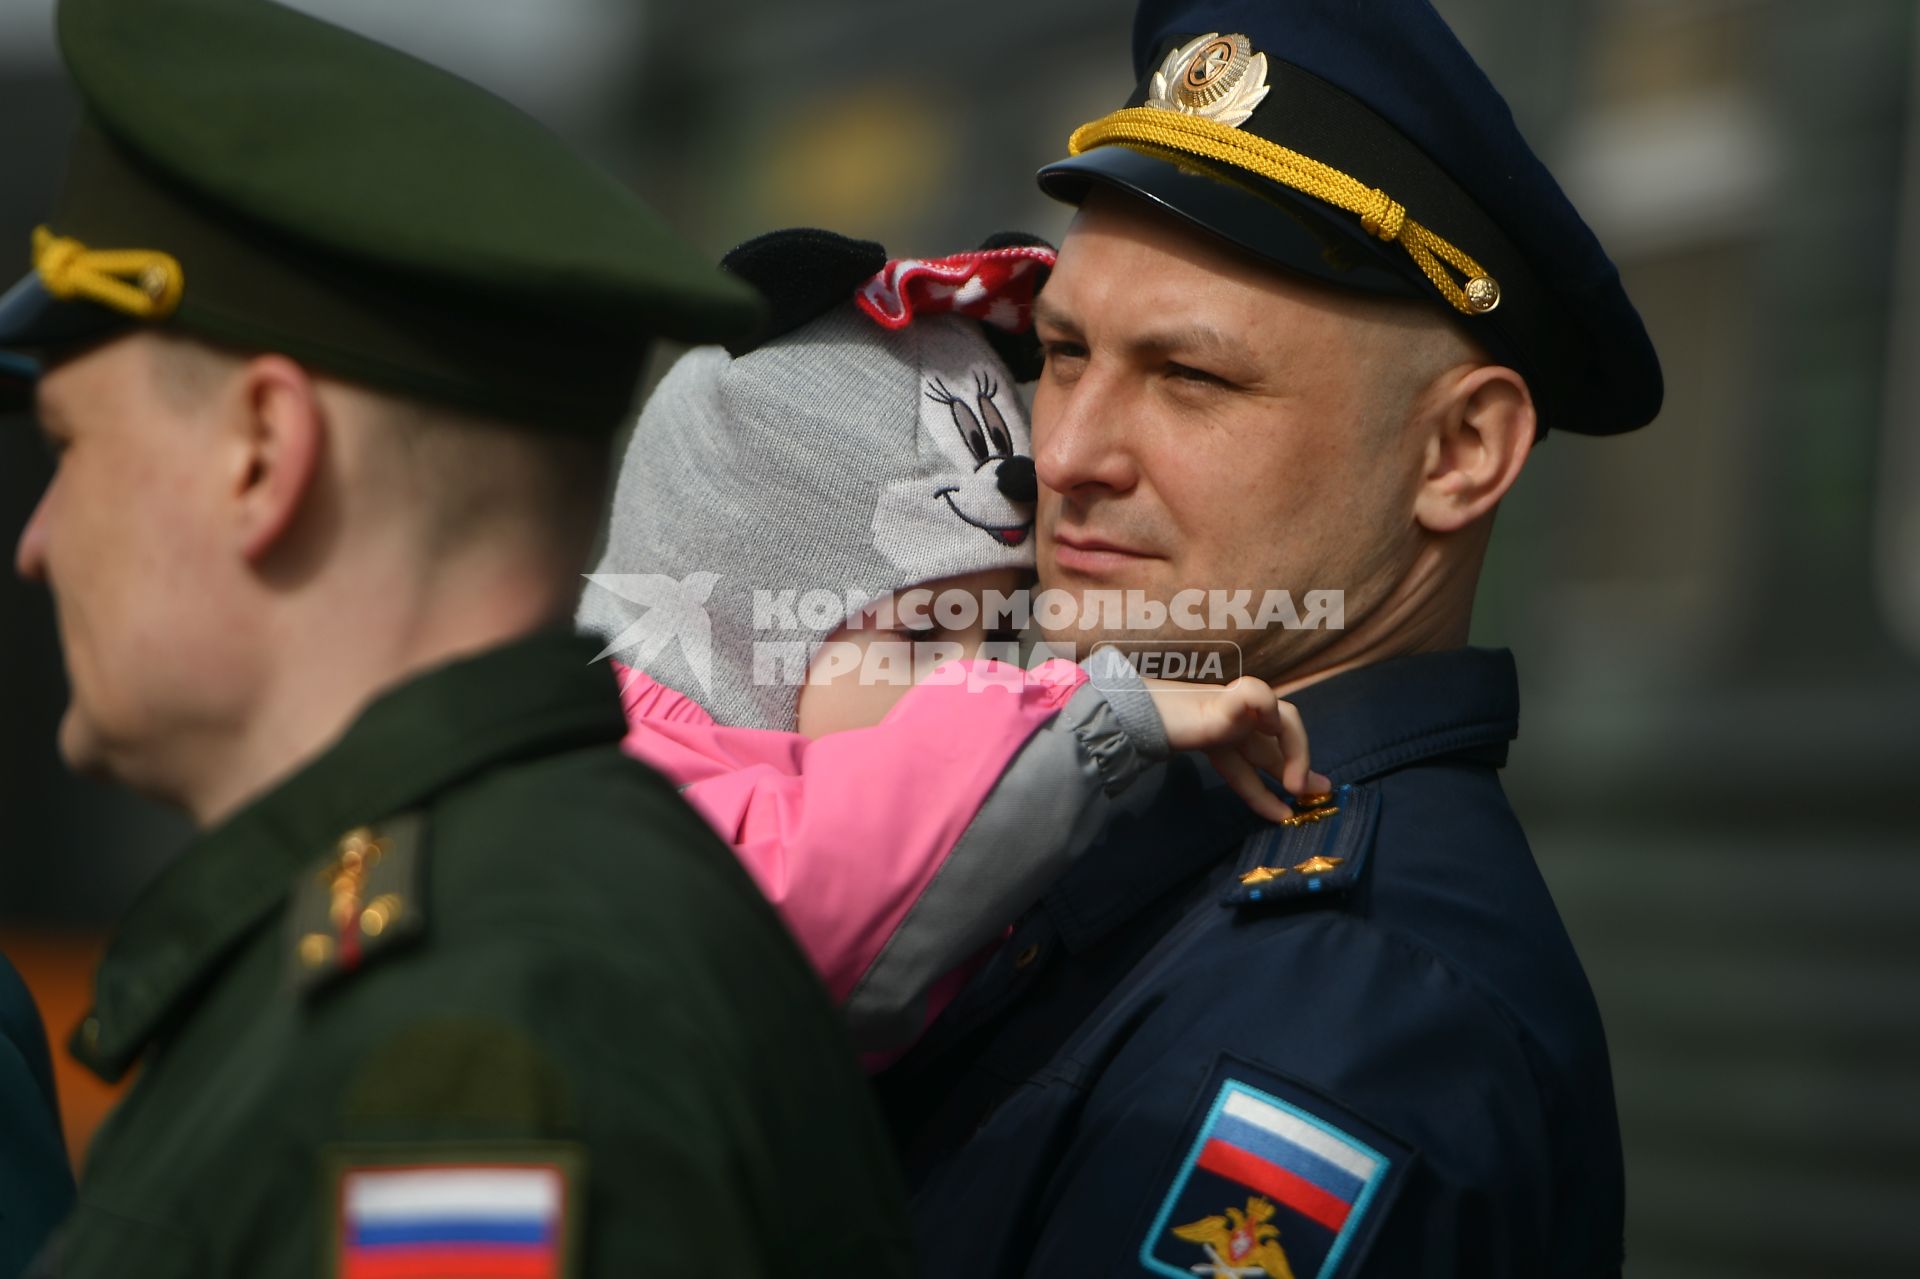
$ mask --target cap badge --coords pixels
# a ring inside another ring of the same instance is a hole
[[[1146,106],[1198,116],[1233,128],[1242,125],[1268,93],[1266,55],[1254,53],[1247,35],[1209,33],[1200,36],[1172,51],[1152,78]]]

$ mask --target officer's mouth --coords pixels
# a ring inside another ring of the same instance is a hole
[[[1144,561],[1161,558],[1147,551],[1087,535],[1069,535],[1056,530],[1051,537],[1053,562],[1058,569],[1090,576],[1101,576],[1126,569]]]

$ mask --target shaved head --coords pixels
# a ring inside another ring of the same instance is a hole
[[[335,425],[349,437],[345,454],[356,470],[350,482],[385,493],[395,509],[410,513],[427,555],[450,555],[487,538],[518,538],[545,549],[572,574],[583,569],[597,535],[600,511],[610,480],[610,445],[601,438],[544,433],[316,375],[315,381],[334,410]],[[250,357],[189,336],[156,331],[151,365],[156,392],[178,413],[192,419],[233,382]]]

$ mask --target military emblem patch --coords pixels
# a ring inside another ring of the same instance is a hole
[[[1328,1117],[1336,1108],[1315,1095],[1236,1062],[1224,1062],[1208,1108],[1141,1245],[1140,1261],[1152,1273],[1188,1279],[1199,1276],[1241,1279],[1334,1279],[1356,1267],[1407,1157],[1403,1147],[1346,1116]]]

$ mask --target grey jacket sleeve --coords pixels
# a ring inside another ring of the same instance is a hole
[[[1011,762],[934,877],[852,991],[845,1007],[857,1049],[864,1051],[896,1050],[916,1038],[924,1023],[926,994],[934,983],[994,939],[1062,875],[1103,826],[1111,798],[1169,752],[1159,715],[1135,668],[1114,649],[1102,649],[1082,665],[1089,678]]]

